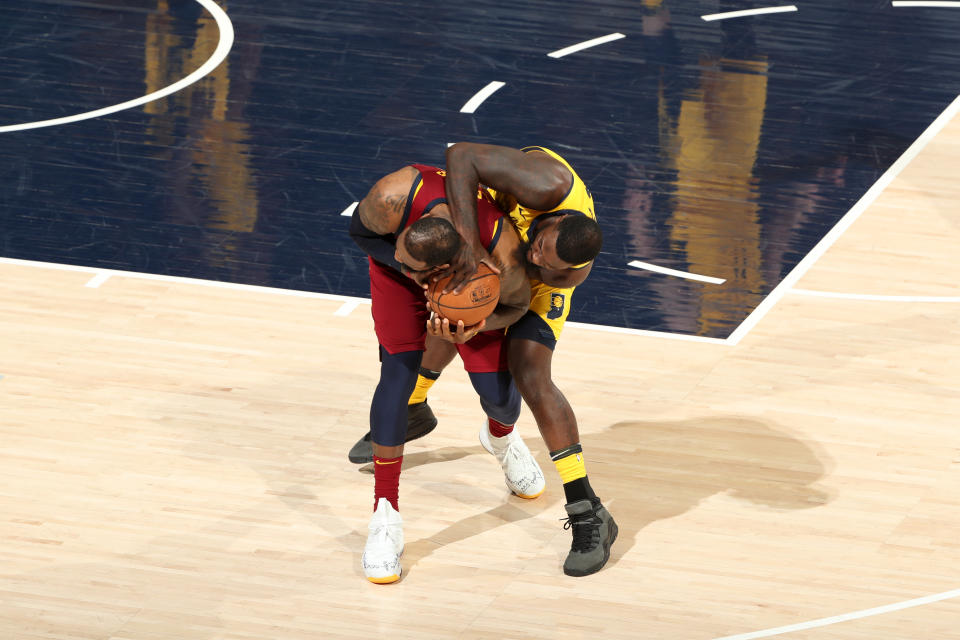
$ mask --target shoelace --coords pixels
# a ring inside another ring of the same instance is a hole
[[[519,459],[519,454],[516,450],[514,443],[510,442],[502,449],[498,449],[491,441],[491,449],[496,459],[502,464],[506,461],[509,456],[515,459]]]
[[[600,519],[591,513],[573,516],[561,520],[565,521],[564,531],[573,527],[573,541],[571,546],[571,550],[577,552],[587,552],[595,548],[600,542],[600,527],[602,523]]]
[[[398,546],[397,534],[393,531],[391,529],[389,525],[381,525],[370,532],[370,537],[376,540],[380,544],[388,544],[393,547]]]

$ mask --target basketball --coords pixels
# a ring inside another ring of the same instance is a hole
[[[475,325],[492,313],[498,302],[500,294],[500,278],[484,263],[480,263],[477,270],[464,284],[459,294],[453,292],[443,293],[443,289],[450,277],[443,278],[429,284],[427,295],[432,310],[440,316],[449,320],[453,326],[461,319],[466,327]]]

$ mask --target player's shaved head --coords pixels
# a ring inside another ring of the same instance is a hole
[[[451,222],[443,218],[430,216],[421,218],[409,226],[405,238],[405,248],[414,259],[424,262],[431,267],[448,263],[459,250],[462,238]]]

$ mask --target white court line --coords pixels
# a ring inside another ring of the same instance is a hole
[[[492,81],[480,90],[464,104],[460,111],[462,113],[474,113],[477,108],[490,96],[505,85],[505,82],[496,81]]]
[[[821,627],[837,623],[891,612],[953,598],[960,596],[960,588],[950,591],[892,604],[821,619],[749,633],[721,637],[713,640],[752,640],[769,637],[806,629]]]
[[[229,17],[213,0],[195,0],[208,10],[217,23],[220,34],[220,40],[213,54],[200,68],[181,80],[162,89],[142,97],[105,108],[70,116],[47,120],[13,125],[0,126],[0,133],[54,126],[100,117],[142,105],[174,93],[196,82],[213,71],[227,56],[234,42],[234,29]]]
[[[343,303],[339,309],[333,314],[339,316],[348,316],[361,304],[361,300],[351,300]]]
[[[734,331],[727,339],[731,345],[736,345],[793,286],[874,201],[880,194],[944,127],[960,110],[960,96],[958,96],[912,144],[864,195],[794,268]]]
[[[704,15],[700,17],[705,21],[711,21],[735,18],[747,16],[769,14],[787,12],[793,12],[798,10],[796,6],[792,5],[786,6],[772,7],[752,9]]]
[[[721,284],[725,282],[725,279],[695,274],[667,268],[635,260],[628,263],[629,266],[668,275],[715,284]]]
[[[707,343],[721,345],[728,345],[726,339],[708,337],[682,334],[625,328],[566,321],[564,326],[608,333],[614,333],[647,337],[674,339],[684,341]]]
[[[607,35],[578,43],[555,51],[547,54],[549,57],[558,58],[589,48],[626,37],[623,33],[613,33]]]
[[[892,3],[893,7],[939,7],[960,8],[960,2],[955,1],[907,0],[894,0]]]
[[[870,301],[893,302],[911,302],[954,303],[960,302],[960,296],[911,296],[889,295],[878,295],[847,293],[829,292],[794,288],[788,293],[817,297]]]
[[[86,287],[91,288],[98,288],[104,283],[111,277],[110,273],[103,272],[99,272],[85,284]]]
[[[329,294],[232,283],[175,276],[171,276],[51,263],[0,257],[0,265],[5,264],[55,270],[95,274],[106,273],[111,276],[213,287],[255,293],[263,293],[324,300],[340,301],[344,303],[334,315],[346,315],[345,309],[371,303],[370,299],[333,294]],[[596,331],[719,344],[727,344],[726,340],[722,339],[616,327],[570,322],[565,325]]]
[[[304,298],[338,301],[359,301],[358,304],[369,303],[369,299],[350,296],[284,289],[254,285],[250,285],[185,277],[154,274],[69,265],[0,257],[0,264],[5,264],[53,270],[95,274],[106,274],[111,277],[125,277],[153,281],[188,284],[256,293],[265,293]]]
[[[354,211],[359,204],[358,202],[354,202],[347,207],[341,212],[340,216],[352,216]]]

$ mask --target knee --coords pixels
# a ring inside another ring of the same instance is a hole
[[[391,446],[398,446],[404,443],[406,432],[406,415],[405,406],[416,381],[416,374],[421,352],[405,352],[391,355],[382,349],[381,358],[381,376],[371,402],[370,415],[371,434],[374,442],[380,445]]]
[[[521,408],[521,397],[509,374],[505,372],[496,372],[494,373],[469,373],[471,381],[480,398],[482,407],[488,416],[505,424],[512,424],[518,418]]]
[[[527,367],[520,367],[515,370],[511,370],[520,393],[525,401],[530,405],[537,403],[548,397],[553,386],[552,381],[550,377]]]

